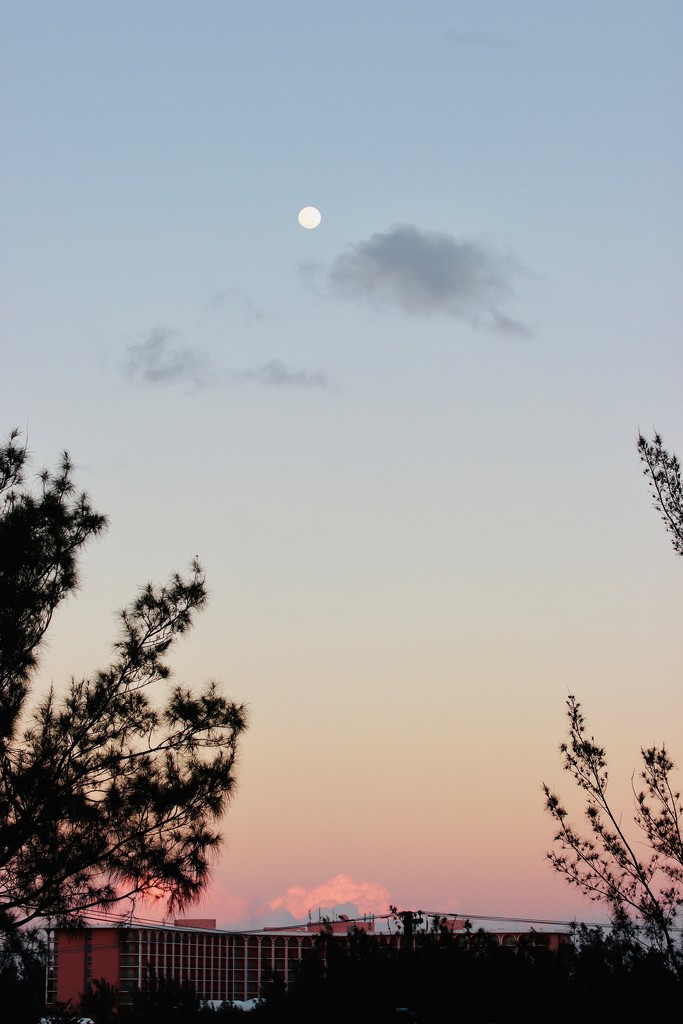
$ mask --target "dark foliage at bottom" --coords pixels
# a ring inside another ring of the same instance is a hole
[[[15,1024],[35,1024],[40,1017],[44,1006],[45,980],[45,952],[43,943],[39,934],[32,930],[16,933],[4,933],[1,927],[2,921],[0,917],[0,1019]]]
[[[579,926],[570,941],[555,953],[544,947],[532,932],[513,949],[497,945],[485,932],[455,936],[447,932],[419,936],[414,951],[396,949],[359,930],[345,939],[323,931],[317,939],[315,949],[299,963],[296,978],[287,986],[272,972],[264,977],[259,1005],[249,1013],[227,1004],[217,1008],[202,1007],[191,984],[151,974],[132,996],[132,1005],[122,1005],[116,988],[95,979],[77,1007],[61,1007],[60,1021],[87,1015],[98,1024],[212,1024],[239,1019],[246,1024],[310,1024],[365,1021],[381,1024],[445,1024],[459,1017],[473,1024],[626,1024],[654,1019],[669,1005],[682,1005],[683,981],[662,952],[642,945],[632,927],[625,926],[607,931]],[[6,946],[0,967],[0,1019],[19,1024],[37,1024],[43,1010],[44,961],[39,949],[12,951]]]
[[[262,1002],[250,1016],[254,1023],[296,1021],[302,1024],[366,1020],[390,1024],[446,1024],[458,1016],[470,1022],[517,1022],[545,1024],[612,1024],[651,1019],[658,1007],[681,1002],[683,986],[659,952],[643,948],[629,936],[579,927],[572,942],[554,953],[530,941],[512,949],[495,945],[481,933],[466,946],[450,935],[431,936],[412,952],[385,947],[361,932],[344,943],[334,936],[322,935],[317,953],[301,962],[297,979],[286,992],[280,987],[264,987]]]

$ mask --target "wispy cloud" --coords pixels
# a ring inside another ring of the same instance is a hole
[[[458,239],[447,233],[421,230],[412,224],[394,226],[354,245],[338,256],[330,268],[328,278],[332,291],[343,297],[381,303],[396,307],[411,315],[440,314],[505,333],[528,335],[532,333],[524,322],[500,310],[497,303],[511,295],[513,279],[519,268],[515,260],[474,241]]]
[[[204,314],[215,313],[223,307],[232,307],[242,312],[248,319],[261,320],[266,318],[266,313],[247,293],[234,286],[229,286],[214,295],[205,308]]]
[[[293,369],[286,366],[276,358],[259,367],[242,371],[236,371],[235,376],[242,380],[254,380],[263,384],[281,386],[292,386],[308,388],[313,387],[329,387],[329,382],[325,374],[319,371],[312,373],[299,369]]]
[[[287,365],[277,359],[273,359],[259,366],[245,369],[231,369],[217,366],[210,356],[200,349],[183,343],[178,332],[165,328],[154,328],[143,342],[127,347],[123,370],[127,378],[154,386],[184,385],[193,389],[232,383],[251,382],[273,386],[307,388],[326,388],[331,385],[327,377],[322,371],[309,371]]]
[[[177,332],[164,328],[154,328],[142,343],[127,347],[127,356],[124,366],[124,372],[129,378],[151,384],[170,384],[181,383],[204,387],[209,380],[211,367],[207,356],[199,349],[184,345],[179,340]]]
[[[360,913],[387,913],[391,899],[390,891],[381,883],[357,881],[347,874],[341,874],[310,888],[294,885],[283,894],[270,901],[269,906],[272,911],[287,910],[296,920],[304,920],[310,910],[339,908],[343,905],[351,904],[356,907]]]

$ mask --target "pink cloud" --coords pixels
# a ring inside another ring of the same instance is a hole
[[[345,874],[341,874],[310,888],[296,885],[290,886],[284,894],[270,901],[269,906],[272,911],[283,909],[287,910],[298,920],[304,920],[310,909],[331,908],[343,904],[351,903],[357,907],[359,913],[368,913],[383,914],[388,912],[391,896],[389,891],[382,883],[357,881]]]

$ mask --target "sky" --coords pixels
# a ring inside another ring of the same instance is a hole
[[[636,432],[660,430],[668,447],[683,454],[681,325],[683,9],[677,0],[347,0],[342,4],[303,0],[115,0],[1,0],[0,5],[0,213],[2,236],[0,399],[5,433],[21,427],[39,469],[69,450],[79,483],[111,521],[109,533],[86,551],[80,595],[59,611],[41,666],[38,688],[108,664],[117,611],[150,579],[160,583],[198,555],[207,573],[211,602],[172,660],[176,680],[198,685],[213,677],[251,712],[241,751],[238,792],[225,822],[225,842],[200,912],[229,927],[301,919],[321,905],[386,914],[389,905],[469,914],[595,920],[601,911],[567,888],[545,862],[554,829],[542,806],[545,781],[581,816],[559,762],[567,695],[576,694],[611,763],[614,801],[631,815],[630,780],[642,747],[665,741],[679,759],[683,701],[680,614],[683,573],[650,500],[635,449]],[[322,211],[320,227],[305,231],[296,216],[308,204]]]

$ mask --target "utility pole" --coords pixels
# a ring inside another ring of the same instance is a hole
[[[416,913],[410,910],[398,911],[395,907],[391,907],[392,912],[397,919],[402,923],[404,936],[402,944],[402,948],[412,954],[414,946],[414,927],[422,923],[423,919],[421,911]]]

